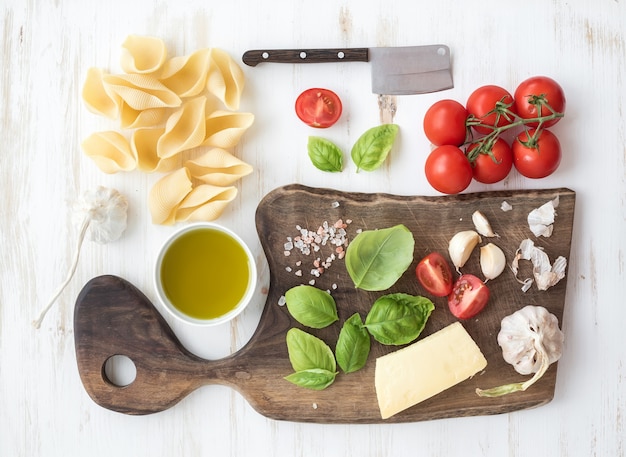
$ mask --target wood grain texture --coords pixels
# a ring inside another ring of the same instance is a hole
[[[554,259],[559,256],[569,257],[576,194],[566,188],[528,192],[502,192],[470,194],[459,197],[403,197],[391,195],[348,193],[294,185],[274,190],[260,202],[256,215],[259,235],[270,266],[270,292],[258,329],[245,347],[229,357],[216,361],[204,361],[185,350],[158,312],[144,295],[122,279],[111,276],[95,278],[87,284],[77,299],[74,324],[78,368],[86,390],[97,403],[112,410],[132,414],[144,414],[166,410],[202,384],[219,383],[234,387],[262,414],[273,419],[325,423],[381,423],[374,385],[375,358],[397,349],[374,343],[366,366],[356,373],[340,374],[336,382],[324,391],[312,391],[295,386],[282,379],[292,371],[285,344],[286,330],[297,325],[285,308],[278,305],[280,297],[290,288],[317,278],[309,274],[315,260],[333,254],[334,246],[328,245],[309,255],[284,255],[284,245],[300,225],[314,231],[325,222],[352,220],[348,230],[352,238],[355,228],[370,230],[405,224],[416,239],[414,261],[400,280],[388,291],[373,293],[355,289],[341,259],[336,260],[317,281],[316,286],[331,291],[338,305],[340,323],[356,312],[364,319],[376,298],[386,293],[401,292],[416,295],[423,294],[413,274],[417,261],[431,251],[447,252],[448,241],[457,231],[474,229],[470,217],[476,209],[485,213],[500,236],[493,241],[502,247],[510,263],[521,240],[532,235],[525,220],[530,211],[557,197],[560,201],[553,237],[536,241]],[[548,291],[531,290],[524,293],[512,272],[508,271],[490,282],[491,300],[479,317],[462,322],[488,359],[488,367],[483,373],[389,419],[384,422],[406,422],[474,415],[498,414],[542,405],[553,399],[556,379],[556,364],[531,390],[495,399],[480,398],[474,392],[477,387],[485,388],[520,381],[521,377],[503,360],[495,339],[501,319],[528,304],[544,306],[561,320],[565,303],[566,279]],[[137,378],[130,386],[113,386],[102,372],[107,359],[116,354],[128,356],[137,366]],[[445,299],[435,299],[436,307],[422,335],[428,335],[455,321],[447,309]],[[341,325],[313,332],[334,348]],[[462,271],[480,275],[476,251]],[[513,211],[505,212],[499,208],[504,200],[513,206]]]

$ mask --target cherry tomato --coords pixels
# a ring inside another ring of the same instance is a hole
[[[427,292],[434,296],[439,297],[447,296],[452,292],[453,280],[451,269],[448,263],[440,253],[436,252],[432,252],[422,259],[418,264],[416,268],[416,277]]]
[[[506,141],[501,138],[497,138],[491,149],[491,154],[479,153],[473,163],[473,176],[476,181],[483,183],[490,184],[498,182],[506,178],[513,166],[513,154],[511,148]],[[468,155],[478,146],[475,142],[468,149]]]
[[[454,284],[452,292],[448,297],[448,305],[450,310],[454,316],[460,319],[469,319],[475,316],[484,309],[489,299],[490,292],[487,286],[476,276],[469,274],[465,274],[460,276]]]
[[[296,114],[303,122],[312,127],[319,128],[326,128],[335,124],[341,115],[342,111],[342,104],[340,98],[331,90],[319,88],[312,88],[306,90],[299,95],[296,101],[295,106]]]
[[[526,119],[530,119],[549,115],[553,112],[564,113],[566,102],[565,96],[562,87],[555,81],[549,77],[541,76],[537,76],[524,80],[516,89],[514,95],[516,111],[521,118]],[[562,118],[559,117],[545,122],[541,125],[547,128],[557,123]],[[537,127],[539,122],[527,123],[529,127]]]
[[[514,117],[506,113],[506,111],[515,112],[514,100],[510,93],[504,88],[494,85],[488,85],[477,88],[469,97],[466,104],[467,111],[483,124],[472,126],[476,131],[483,134],[490,134],[494,129],[486,126],[493,126],[498,127],[511,124],[515,120]]]
[[[431,152],[427,158],[425,165],[425,172],[427,180],[433,188],[440,192],[448,194],[455,194],[461,192],[467,188],[471,182],[472,178],[472,168],[469,161],[460,148],[450,145],[444,145],[438,147]]]
[[[444,145],[450,145],[459,146],[465,142],[467,132],[465,122],[468,116],[468,112],[462,104],[454,100],[447,99],[438,101],[429,108],[425,114],[423,124],[425,134],[432,144],[437,146]]]
[[[519,133],[512,146],[513,156],[513,162],[516,169],[524,176],[530,178],[542,178],[550,175],[557,169],[560,163],[562,154],[559,140],[553,133],[548,130],[541,130],[537,138],[533,138],[537,131],[533,129]]]

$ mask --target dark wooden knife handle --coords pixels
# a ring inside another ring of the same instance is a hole
[[[368,48],[337,48],[333,49],[287,49],[265,50],[250,50],[245,52],[242,57],[243,62],[248,65],[253,67],[262,62],[285,63],[307,63],[346,62],[369,62],[369,56]]]

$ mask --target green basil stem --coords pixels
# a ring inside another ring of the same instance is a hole
[[[534,338],[534,342],[535,348],[541,358],[541,364],[539,369],[532,378],[524,382],[508,384],[484,390],[477,388],[475,393],[479,396],[484,397],[497,397],[520,391],[525,391],[544,375],[549,366],[549,357],[541,341],[540,336],[536,335]]]
[[[465,123],[468,128],[475,125],[479,125],[493,130],[477,142],[471,141],[465,143],[470,144],[474,143],[479,145],[468,153],[468,160],[473,163],[480,154],[488,154],[493,158],[491,151],[493,144],[501,133],[509,129],[532,123],[538,123],[535,134],[529,141],[531,142],[535,141],[540,133],[543,124],[551,120],[564,117],[564,113],[554,111],[549,104],[544,104],[540,106],[545,106],[550,110],[552,114],[526,119],[520,118],[516,121],[509,124],[498,127],[484,124],[472,117]],[[508,119],[515,114],[507,109],[511,105],[498,105],[502,102],[498,102],[495,109],[486,115],[496,112],[496,125],[501,115],[506,115]]]

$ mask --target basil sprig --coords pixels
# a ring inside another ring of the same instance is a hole
[[[365,326],[371,335],[379,342],[386,345],[400,345],[407,344],[415,340],[421,333],[430,315],[434,309],[434,303],[426,297],[398,293],[381,296],[375,301],[366,318]]]
[[[299,285],[288,290],[285,295],[286,305],[291,315],[301,324],[313,328],[318,329],[326,327],[338,320],[337,308],[334,298],[327,292],[309,285]]]
[[[344,322],[337,341],[335,352],[337,362],[341,368],[345,373],[349,373],[357,371],[365,365],[370,352],[371,344],[369,334],[363,325],[362,319],[357,312]]]
[[[385,160],[395,141],[399,128],[397,124],[383,124],[370,129],[361,135],[354,145],[351,151],[351,156],[353,161],[357,167],[357,173],[359,170],[372,171],[380,167]]]
[[[322,171],[331,172],[341,172],[343,168],[343,153],[334,143],[321,137],[311,136],[308,140],[307,148],[309,157],[315,167]]]
[[[291,328],[287,333],[286,339],[289,357],[290,361],[295,372],[285,377],[286,380],[302,387],[315,390],[320,390],[324,389],[334,382],[337,373],[335,357],[329,346],[320,339],[297,328]]]

